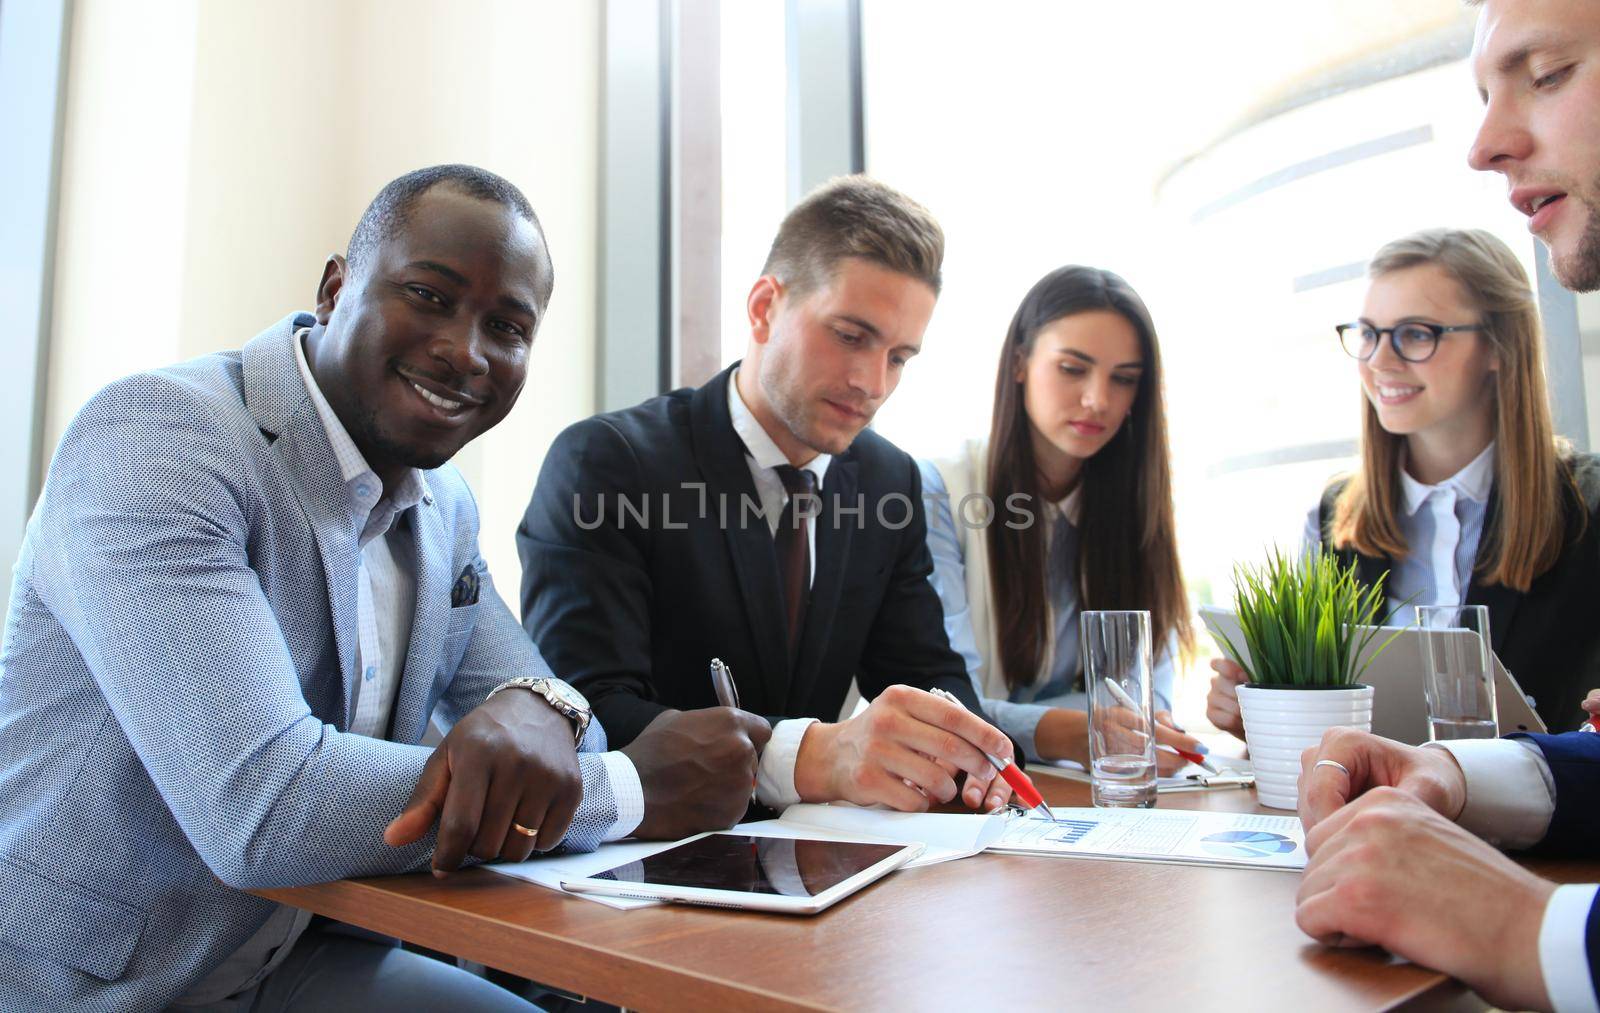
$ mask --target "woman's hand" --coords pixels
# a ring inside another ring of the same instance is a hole
[[[1085,711],[1050,707],[1035,730],[1035,747],[1042,758],[1075,760],[1089,770],[1090,764],[1088,745],[1088,717]],[[1205,745],[1178,727],[1168,711],[1155,712],[1155,729],[1157,742],[1193,752],[1206,752]],[[1166,776],[1182,768],[1187,761],[1176,755],[1157,749],[1158,774]]]
[[[1211,660],[1210,666],[1215,672],[1207,698],[1207,719],[1219,729],[1242,739],[1245,734],[1236,690],[1238,686],[1249,679],[1243,669],[1233,661],[1223,658]]]
[[[1204,744],[1184,731],[1174,720],[1170,712],[1162,710],[1155,712],[1155,731],[1158,745],[1167,745],[1193,753],[1205,754],[1209,751]],[[1176,754],[1158,749],[1156,753],[1158,776],[1170,776],[1186,766],[1188,761]]]

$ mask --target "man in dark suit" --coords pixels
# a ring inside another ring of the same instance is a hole
[[[730,666],[742,704],[775,724],[758,772],[758,798],[771,805],[843,799],[915,811],[956,796],[958,772],[967,773],[962,797],[969,806],[993,808],[1010,796],[984,753],[1011,758],[1012,743],[984,720],[961,662],[945,638],[941,605],[931,585],[919,475],[912,458],[866,428],[919,349],[938,294],[943,233],[925,209],[884,185],[860,176],[834,180],[805,199],[786,216],[747,302],[750,337],[746,357],[698,389],[683,389],[573,425],[558,438],[547,456],[517,538],[523,566],[523,624],[553,666],[586,693],[615,743],[625,744],[665,713],[717,705],[707,663],[718,657]],[[834,724],[854,677],[871,706],[857,717]],[[924,691],[936,687],[955,695],[963,707]]]

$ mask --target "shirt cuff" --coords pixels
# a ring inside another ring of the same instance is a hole
[[[818,719],[812,718],[780,720],[774,727],[760,759],[755,796],[758,801],[772,809],[779,811],[801,800],[795,785],[795,769],[799,748],[806,731]]]
[[[1539,961],[1551,1007],[1558,1013],[1599,1013],[1587,946],[1588,921],[1597,888],[1594,884],[1560,886],[1552,894],[1544,912],[1539,935]]]
[[[1428,747],[1445,749],[1453,755],[1464,773],[1466,788],[1465,805],[1456,823],[1495,846],[1510,850],[1530,848],[1545,837],[1554,809],[1554,790],[1548,766],[1536,746],[1506,739],[1460,740],[1430,743]]]
[[[630,836],[642,821],[644,814],[644,800],[640,778],[631,760],[621,751],[611,751],[600,754],[600,758],[605,768],[617,809],[616,823],[602,835],[602,842],[615,841]]]

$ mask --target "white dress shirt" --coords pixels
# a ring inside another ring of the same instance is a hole
[[[1495,472],[1496,446],[1492,441],[1480,454],[1458,472],[1435,485],[1423,483],[1412,477],[1401,464],[1400,477],[1402,499],[1398,525],[1410,550],[1405,557],[1393,561],[1385,586],[1387,611],[1396,611],[1392,623],[1405,626],[1413,622],[1415,605],[1461,605],[1465,600],[1470,587]],[[1320,542],[1319,507],[1309,511],[1305,533],[1305,545],[1314,546]]]
[[[1466,783],[1466,802],[1457,824],[1502,848],[1527,848],[1545,837],[1555,806],[1554,781],[1542,751],[1535,745],[1523,739],[1455,740],[1428,745],[1449,750],[1463,769]],[[1560,1013],[1600,1013],[1589,965],[1586,941],[1588,915],[1597,889],[1596,884],[1571,884],[1558,887],[1544,910],[1539,937],[1539,960],[1552,1007]]]
[[[776,444],[754,416],[738,391],[739,370],[735,369],[728,383],[728,405],[733,427],[747,449],[746,459],[764,514],[775,537],[789,496],[776,469],[790,463],[786,455]],[[799,749],[806,730],[815,718],[779,720],[762,754],[758,769],[756,798],[775,810],[801,801],[795,785],[795,768]],[[814,474],[819,491],[832,459],[831,455],[819,454],[801,468]],[[816,524],[807,524],[810,565],[808,584],[814,579],[816,564],[815,542]]]

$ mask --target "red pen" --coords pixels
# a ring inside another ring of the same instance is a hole
[[[1207,760],[1203,755],[1168,744],[1163,743],[1157,745],[1157,749],[1170,752],[1191,763],[1201,767],[1210,773],[1215,774],[1219,772]],[[1596,730],[1600,730],[1599,725]]]
[[[986,757],[995,765],[1001,777],[1011,787],[1018,798],[1031,810],[1042,810],[1046,818],[1054,822],[1054,815],[1032,782],[1011,760],[998,758],[985,752]]]
[[[1051,821],[1055,821],[1052,811],[1044,802],[1041,795],[1028,777],[1009,760],[1002,760],[991,754],[984,752],[985,756],[996,768],[1000,775],[1030,810],[1042,810]],[[928,691],[934,696],[960,706],[964,706],[959,699],[944,689],[936,687]]]

